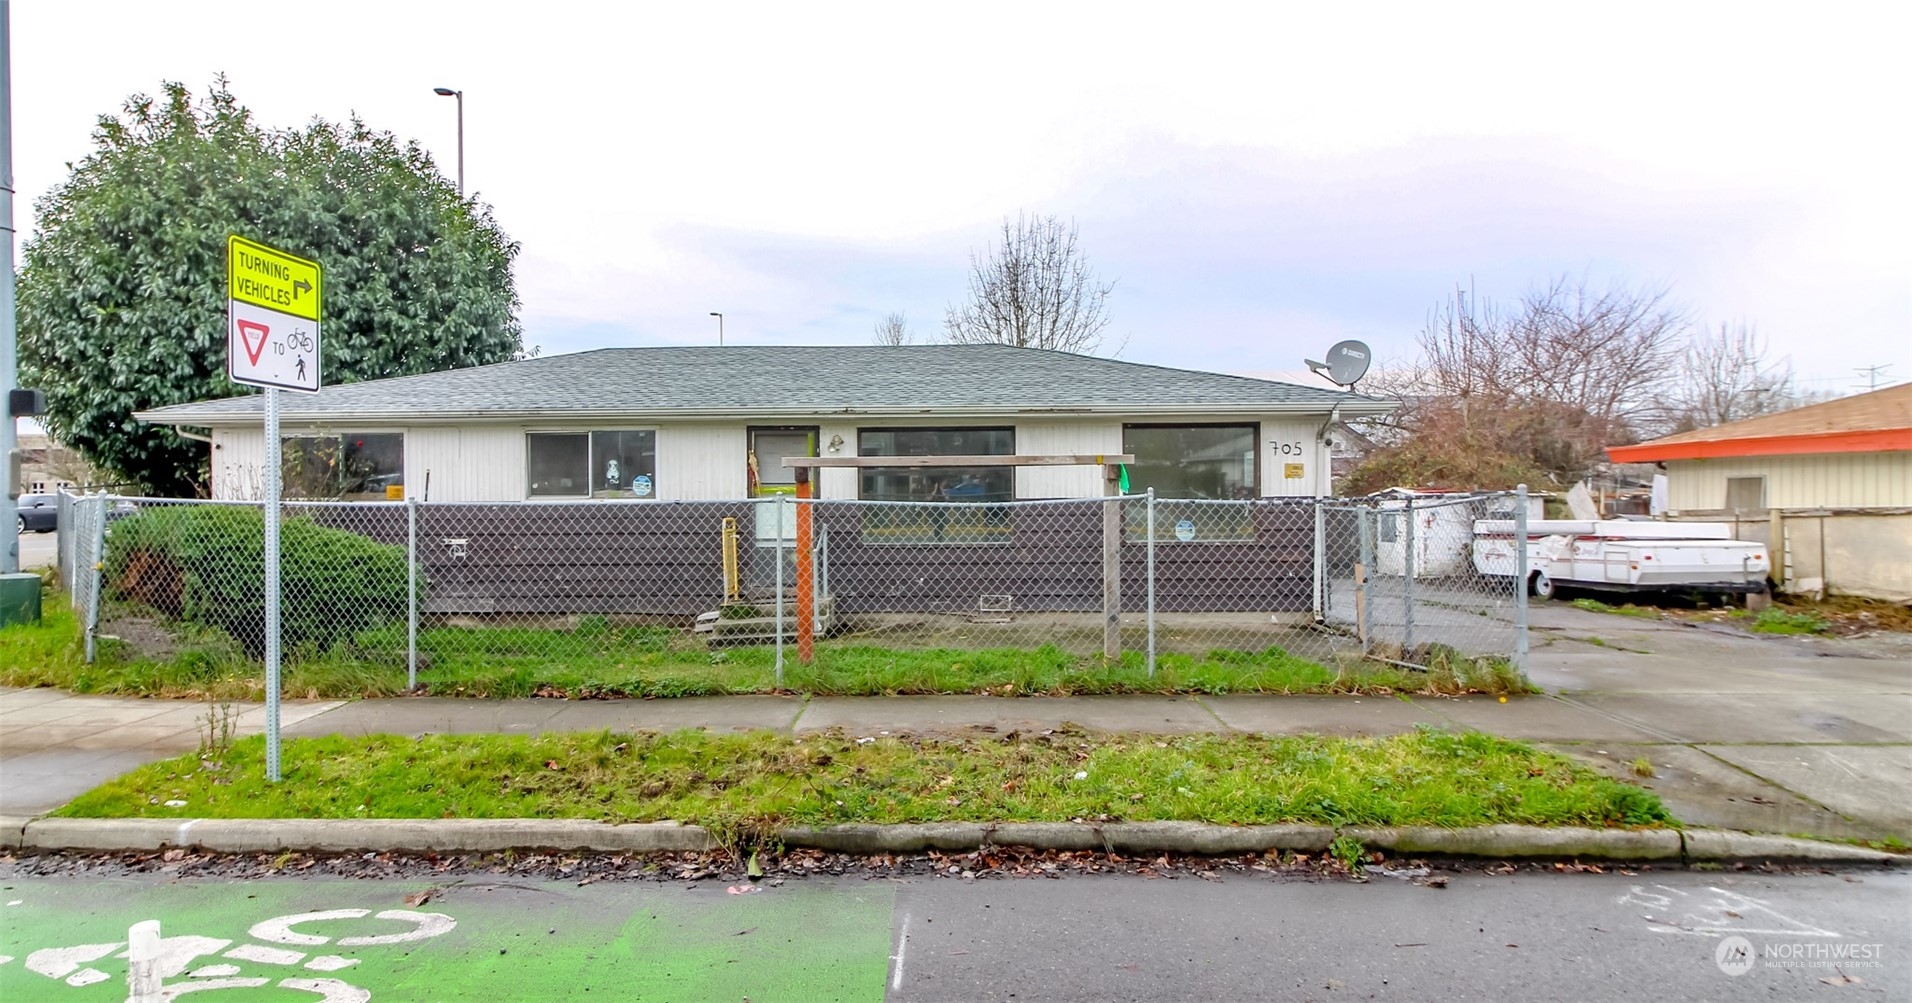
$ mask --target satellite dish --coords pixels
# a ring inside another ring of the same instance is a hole
[[[1345,387],[1352,387],[1366,374],[1371,361],[1371,351],[1364,342],[1353,340],[1346,340],[1336,344],[1329,349],[1326,362],[1304,360],[1307,366],[1333,383]]]

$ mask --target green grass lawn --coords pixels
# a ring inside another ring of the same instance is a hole
[[[1433,652],[1430,672],[1359,660],[1328,667],[1272,647],[1260,651],[1212,650],[1199,655],[1162,653],[1152,678],[1140,652],[1128,652],[1115,664],[1055,648],[929,649],[886,647],[849,640],[820,641],[814,663],[803,666],[788,647],[781,690],[822,695],[1204,693],[1522,693],[1533,689],[1506,661]],[[665,697],[778,692],[774,649],[763,645],[712,646],[681,631],[656,627],[615,627],[589,620],[575,629],[515,627],[434,627],[420,631],[421,683],[430,694],[482,698],[555,697]],[[97,662],[85,664],[76,619],[63,602],[49,602],[41,624],[0,629],[0,685],[58,687],[78,692],[185,698],[262,699],[262,669],[222,632],[169,627],[170,652],[144,655],[131,643],[101,640]],[[293,698],[391,697],[406,690],[404,628],[369,630],[329,652],[288,651],[282,674],[283,692]]]
[[[1467,826],[1498,823],[1648,827],[1673,821],[1655,795],[1522,743],[1482,734],[1424,730],[1385,738],[1093,735],[1077,731],[940,741],[909,737],[858,738],[834,732],[794,738],[766,732],[742,735],[580,733],[544,735],[326,737],[285,742],[283,783],[263,781],[263,738],[244,739],[222,749],[148,765],[84,794],[56,814],[81,817],[344,818],[585,818],[616,822],[670,819],[707,825],[724,834],[761,834],[788,823],[951,821],[1186,820],[1228,824],[1289,823]]]

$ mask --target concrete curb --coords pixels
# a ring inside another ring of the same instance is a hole
[[[1539,857],[1562,858],[1592,857],[1601,859],[1654,861],[1679,860],[1683,854],[1680,833],[1674,830],[1618,830],[1510,825],[1493,825],[1458,829],[1431,827],[1344,827],[1338,834],[1358,840],[1367,848],[1408,855],[1423,854],[1475,857]]]
[[[1456,829],[1432,827],[1225,826],[1194,822],[1078,823],[976,823],[852,824],[824,827],[790,826],[776,835],[785,846],[857,854],[975,851],[993,846],[1017,846],[1040,850],[1223,855],[1277,851],[1321,853],[1339,836],[1358,840],[1365,848],[1395,854],[1504,859],[1514,858],[1732,862],[1795,861],[1912,867],[1912,857],[1853,846],[1721,830],[1618,830],[1501,825]],[[400,820],[396,819],[334,820],[101,819],[0,817],[0,848],[77,852],[154,851],[183,846],[224,853],[301,852],[430,852],[475,853],[538,849],[638,853],[712,850],[721,844],[706,828],[670,822],[614,825],[589,820],[481,819]]]
[[[1881,863],[1890,866],[1912,866],[1912,857],[1855,846],[1789,837],[1763,835],[1727,830],[1698,829],[1683,831],[1685,857],[1690,861],[1784,860],[1853,863]]]

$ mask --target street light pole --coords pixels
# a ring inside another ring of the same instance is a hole
[[[723,313],[714,311],[709,314],[719,320],[719,342],[720,348],[724,344],[723,321]]]
[[[465,191],[464,172],[464,137],[462,91],[443,87],[438,87],[433,89],[436,95],[454,97],[457,101],[457,172],[459,191],[462,199]]]

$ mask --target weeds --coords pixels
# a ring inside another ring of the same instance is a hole
[[[1819,634],[1827,631],[1832,624],[1809,609],[1792,612],[1776,606],[1758,612],[1750,628],[1753,632],[1788,635]]]
[[[1342,835],[1336,837],[1329,846],[1328,853],[1331,857],[1342,864],[1352,874],[1362,874],[1365,869],[1365,847],[1359,840],[1350,836]]]
[[[238,713],[230,701],[209,702],[206,714],[196,720],[196,730],[198,738],[198,748],[195,754],[201,760],[217,764],[224,764],[232,748],[235,736]]]
[[[1577,608],[1588,611],[1646,619],[1659,619],[1662,613],[1657,609],[1639,606],[1629,603],[1617,606],[1594,599],[1585,597],[1572,600],[1571,604]]]
[[[1645,757],[1638,757],[1631,762],[1630,768],[1633,775],[1643,778],[1652,778],[1656,776],[1655,766]]]

